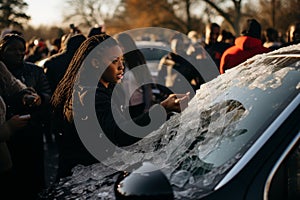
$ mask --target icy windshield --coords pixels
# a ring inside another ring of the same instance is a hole
[[[114,169],[122,170],[138,168],[144,160],[150,162],[162,170],[168,178],[174,190],[175,199],[194,199],[211,190],[243,155],[270,124],[299,92],[300,86],[300,45],[256,56],[237,67],[227,71],[226,73],[207,83],[202,85],[190,102],[188,108],[181,113],[175,115],[158,129],[137,143],[127,148],[128,151],[118,151],[103,164],[97,164],[87,167],[78,166],[74,171],[73,176],[63,180],[54,192],[57,197],[61,195],[72,197],[82,197],[83,190],[86,198],[114,199],[113,186],[117,176],[117,170],[108,169],[104,166],[114,166]],[[297,54],[289,56],[275,56],[283,54]]]

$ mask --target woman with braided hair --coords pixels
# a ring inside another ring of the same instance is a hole
[[[76,52],[63,78],[58,85],[52,97],[52,103],[57,121],[54,123],[56,131],[60,137],[58,140],[59,144],[59,161],[58,178],[71,175],[71,169],[78,164],[89,165],[98,162],[96,158],[90,154],[79,138],[74,121],[75,118],[79,116],[83,123],[93,119],[91,112],[96,112],[97,119],[106,137],[115,145],[120,147],[130,145],[141,139],[140,137],[135,137],[123,130],[122,126],[128,127],[131,121],[140,126],[145,126],[150,123],[151,119],[148,112],[132,119],[127,117],[123,109],[125,104],[122,87],[118,87],[123,77],[124,71],[122,50],[115,39],[105,34],[99,34],[91,37],[84,41]],[[183,103],[187,106],[188,95],[176,95],[174,94],[159,104],[168,112],[176,111],[180,113]],[[100,135],[91,126],[88,130],[84,130],[87,136],[94,134]],[[117,98],[114,98],[114,89],[117,93]],[[89,107],[92,103],[96,104],[90,108]]]

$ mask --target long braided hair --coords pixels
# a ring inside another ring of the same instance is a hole
[[[72,111],[72,103],[73,87],[76,82],[78,73],[84,61],[87,57],[92,51],[96,47],[104,41],[110,38],[112,41],[111,45],[118,45],[116,41],[113,38],[106,34],[96,35],[91,37],[87,39],[83,42],[75,53],[62,79],[59,83],[52,97],[51,102],[53,109],[56,110],[64,111],[64,114],[68,121],[73,120]],[[67,115],[65,111],[66,108],[70,110]]]

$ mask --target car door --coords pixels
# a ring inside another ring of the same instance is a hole
[[[256,165],[256,170],[252,170],[254,174],[250,175],[251,171],[249,169],[249,177],[253,177],[253,180],[249,186],[246,194],[245,195],[245,199],[250,200],[254,199],[275,200],[285,199],[289,200],[300,199],[300,158],[299,154],[300,144],[300,127],[299,123],[300,109],[299,104],[295,109],[286,119],[282,125],[278,128],[256,156],[253,161]]]

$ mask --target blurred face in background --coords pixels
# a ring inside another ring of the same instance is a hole
[[[20,40],[15,39],[10,41],[9,41],[3,49],[2,48],[1,54],[1,58],[2,60],[6,65],[9,69],[14,69],[18,67],[23,64],[23,62],[25,54],[26,47],[25,46]]]
[[[212,27],[210,34],[210,41],[214,43],[218,41],[217,40],[220,34],[220,28],[218,27]]]

